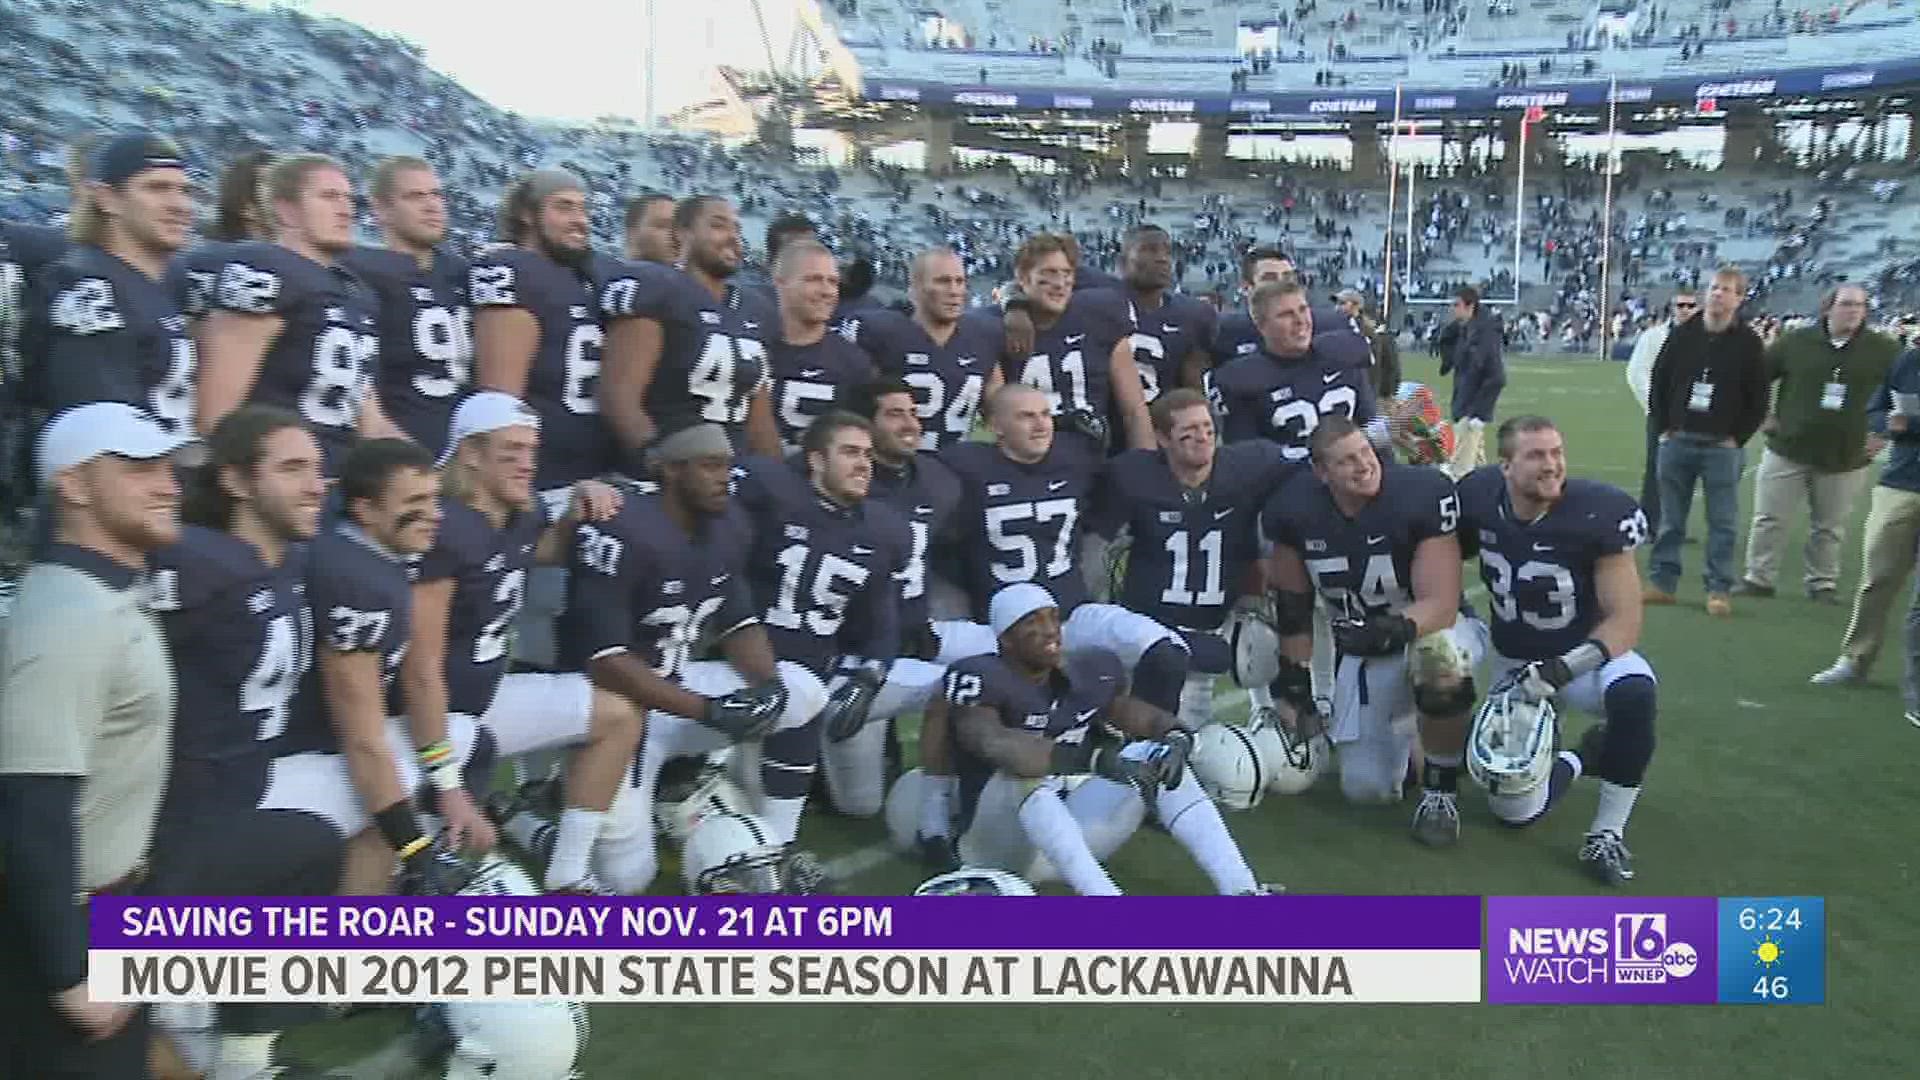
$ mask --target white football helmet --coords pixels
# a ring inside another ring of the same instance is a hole
[[[747,812],[750,802],[729,777],[725,765],[704,761],[691,781],[684,784],[663,785],[657,790],[652,813],[658,831],[680,845],[685,843],[699,820],[710,814],[721,812]]]
[[[1243,599],[1230,612],[1219,633],[1227,643],[1232,653],[1232,678],[1240,687],[1267,687],[1279,675],[1281,659],[1280,638],[1271,599],[1261,597]]]
[[[444,1074],[445,1080],[568,1080],[578,1075],[575,1071],[590,1034],[587,1009],[579,1002],[527,1000],[495,1003],[451,1002],[441,1006],[443,1019],[454,1041]]]
[[[939,875],[923,883],[915,889],[913,896],[964,896],[977,895],[1000,896],[1032,896],[1037,895],[1031,884],[1016,874],[991,868],[965,868],[961,870]]]
[[[1468,735],[1466,762],[1470,775],[1492,795],[1511,796],[1529,794],[1550,778],[1555,755],[1556,713],[1550,700],[1534,700],[1514,689],[1491,695],[1476,712]]]
[[[1321,773],[1330,765],[1331,751],[1324,735],[1317,732],[1306,737],[1289,728],[1268,710],[1257,709],[1250,719],[1247,730],[1266,767],[1268,793],[1285,795],[1299,794],[1309,789]]]
[[[1219,805],[1229,810],[1248,810],[1258,806],[1264,796],[1268,781],[1268,771],[1264,755],[1247,729],[1227,723],[1215,723],[1202,728],[1195,734],[1188,764],[1201,788]]]
[[[683,881],[690,895],[736,894],[790,894],[815,892],[820,884],[817,863],[804,852],[791,851],[775,840],[771,826],[758,816],[730,811],[709,814],[697,820],[683,847],[681,865]]]
[[[460,895],[475,896],[541,896],[543,891],[529,874],[519,864],[493,851],[476,862],[473,879],[460,891]]]

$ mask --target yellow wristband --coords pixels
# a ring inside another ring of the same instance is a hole
[[[431,845],[431,839],[425,836],[421,836],[409,843],[398,851],[398,857],[402,860],[408,859]]]

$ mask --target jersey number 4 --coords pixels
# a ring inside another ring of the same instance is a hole
[[[766,371],[766,354],[762,342],[748,338],[735,338],[722,334],[709,334],[701,354],[690,371],[688,388],[691,395],[706,400],[700,411],[702,419],[713,423],[737,424],[746,421],[751,396],[758,388],[761,375]],[[749,374],[749,381],[738,377],[743,373]]]
[[[1411,599],[1400,584],[1391,555],[1376,554],[1368,556],[1362,570],[1357,591],[1336,583],[1350,572],[1350,560],[1344,556],[1306,560],[1306,566],[1318,590],[1330,605],[1346,610],[1354,600],[1367,611],[1389,610],[1397,599]]]
[[[302,607],[297,622],[293,614],[281,614],[269,623],[264,636],[260,657],[242,685],[240,707],[244,713],[259,714],[257,739],[264,742],[279,737],[287,727],[289,702],[300,679],[311,664],[313,634],[310,611]]]
[[[939,450],[945,444],[964,438],[971,430],[981,399],[985,380],[982,375],[968,374],[958,384],[958,389],[949,400],[946,383],[936,374],[926,371],[909,371],[903,378],[914,391],[917,413],[923,425],[920,450]]]

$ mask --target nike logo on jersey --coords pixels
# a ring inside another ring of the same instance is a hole
[[[717,325],[722,321],[720,316],[716,312],[702,311],[698,314],[703,325]]]
[[[1083,340],[1085,336],[1084,334],[1068,336],[1064,339],[1066,345],[1072,345],[1077,344]]]
[[[970,367],[978,361],[976,357],[969,356],[956,358],[957,365],[964,367]]]
[[[930,515],[934,512],[934,508],[929,505],[919,505],[914,508],[914,515]]]
[[[1076,722],[1084,723],[1093,718],[1100,710],[1097,708],[1079,712],[1075,712]]]
[[[1539,553],[1550,553],[1554,550],[1551,545],[1535,543],[1531,546],[1533,551]]]
[[[755,330],[759,328],[759,323],[752,321],[743,321],[742,326],[743,330]]]
[[[1322,376],[1323,384],[1330,384],[1341,376],[1341,372],[1334,372]]]
[[[1234,508],[1229,508],[1215,511],[1213,516],[1215,521],[1223,520],[1234,512]]]
[[[730,575],[723,574],[718,576],[710,578],[710,584],[714,586],[722,585],[726,583]]]
[[[851,554],[857,557],[869,556],[873,554],[873,549],[855,544],[851,549]]]
[[[1180,332],[1181,328],[1177,325],[1169,324],[1163,324],[1162,329],[1163,333],[1171,334]]]
[[[1379,536],[1371,536],[1367,537],[1367,542],[1369,546],[1379,545],[1385,543],[1387,537],[1383,535]]]
[[[1049,481],[1046,488],[1051,492],[1060,490],[1068,484],[1067,480]]]
[[[824,373],[823,369],[803,369],[800,373],[800,378],[807,379],[812,379],[817,378]]]

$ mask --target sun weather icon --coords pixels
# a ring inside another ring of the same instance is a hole
[[[1783,951],[1777,942],[1767,935],[1755,946],[1754,955],[1759,964],[1764,968],[1769,969],[1782,961]]]

